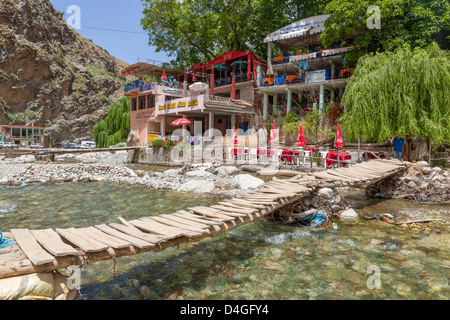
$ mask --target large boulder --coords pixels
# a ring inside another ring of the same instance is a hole
[[[139,134],[137,130],[131,130],[128,136],[127,143],[127,147],[136,147],[140,146],[140,139]]]
[[[207,193],[212,192],[215,188],[214,182],[210,181],[200,180],[190,180],[178,188],[178,191],[183,192],[192,192]]]
[[[243,190],[253,190],[258,188],[265,183],[264,182],[264,181],[249,174],[241,174],[234,177],[234,181],[236,182],[237,187]]]
[[[209,172],[203,170],[199,170],[197,171],[190,171],[185,173],[186,178],[187,177],[194,178],[207,178],[213,175]]]
[[[222,176],[225,175],[230,175],[238,171],[239,171],[239,169],[233,166],[221,166],[215,170],[215,173]]]

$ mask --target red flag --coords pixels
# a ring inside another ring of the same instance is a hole
[[[167,81],[167,77],[164,69],[163,71],[163,75],[162,73],[161,80],[163,81]]]
[[[335,148],[342,148],[344,145],[343,139],[342,137],[340,127],[338,122],[337,126],[337,130],[335,139],[335,143],[334,144]]]
[[[194,82],[198,81],[197,80],[196,75],[197,74],[193,73],[192,80]]]
[[[270,137],[269,144],[277,141],[278,139],[278,137],[275,130],[273,124],[271,127],[271,132]]]
[[[306,146],[305,137],[303,131],[302,125],[300,125],[299,131],[299,135],[298,139],[297,144],[299,147],[303,147]]]

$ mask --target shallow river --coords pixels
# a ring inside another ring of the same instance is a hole
[[[117,259],[117,276],[113,275],[113,261],[93,263],[82,269],[82,299],[303,299],[448,299],[450,295],[448,281],[450,274],[449,235],[447,227],[423,224],[411,229],[397,227],[382,221],[361,219],[358,224],[336,223],[335,228],[319,231],[267,221],[254,222],[215,237],[169,249],[159,253],[147,253]],[[157,191],[140,186],[115,185],[106,183],[79,183],[52,185],[31,185],[18,188],[0,188],[0,214],[1,232],[14,228],[56,228],[81,227],[103,223],[118,222],[118,216],[130,219],[143,216],[170,213],[196,205],[212,205],[220,199],[204,195]],[[426,205],[403,201],[367,199],[362,191],[346,191],[346,197],[356,210],[367,215],[386,213],[405,217],[406,213],[449,216],[450,205]]]

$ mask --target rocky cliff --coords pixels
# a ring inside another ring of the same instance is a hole
[[[0,0],[0,124],[33,124],[47,127],[53,141],[75,141],[92,138],[92,128],[94,124],[105,117],[111,100],[120,98],[122,91],[122,85],[118,75],[120,62],[90,40],[84,38],[66,24],[62,13],[56,10],[48,0]]]

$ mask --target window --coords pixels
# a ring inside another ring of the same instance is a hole
[[[26,138],[27,136],[27,129],[26,128],[22,128],[21,132],[22,130],[22,138]]]
[[[146,101],[146,97],[144,96],[140,96],[139,99],[139,110],[145,109]]]
[[[28,136],[29,138],[33,138],[33,129],[28,129]]]
[[[151,94],[147,96],[147,107],[148,109],[156,107],[155,106],[155,95]]]
[[[171,100],[178,99],[178,97],[175,97],[166,95],[165,97],[165,101],[170,101]]]
[[[38,129],[34,129],[34,135],[39,135],[40,134],[40,130]]]
[[[132,111],[136,111],[137,109],[137,98],[133,98],[132,101]]]
[[[14,138],[20,138],[20,128],[12,128],[12,134]]]

